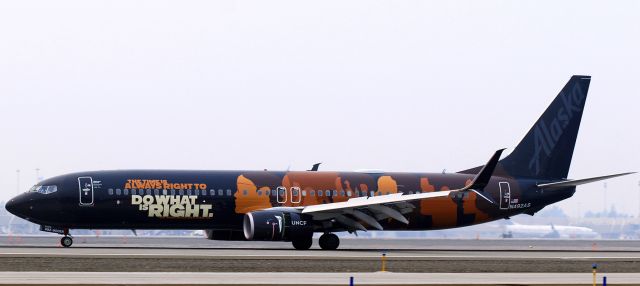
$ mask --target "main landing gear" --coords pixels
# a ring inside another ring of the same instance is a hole
[[[330,233],[324,233],[319,240],[319,245],[321,249],[326,250],[335,250],[339,247],[340,241],[337,235]],[[292,240],[292,243],[295,249],[300,250],[307,250],[311,248],[313,241],[311,236],[306,237],[300,237]]]
[[[319,244],[322,250],[335,250],[339,247],[340,241],[337,235],[336,235],[332,233],[325,233],[320,237],[319,242]]]
[[[292,240],[292,243],[295,249],[300,250],[309,250],[312,245],[313,241],[312,236],[308,236],[308,237],[297,238]]]

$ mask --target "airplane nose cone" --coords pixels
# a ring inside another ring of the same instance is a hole
[[[6,203],[5,207],[8,212],[15,215],[16,209],[16,203],[15,199],[11,199],[10,201]]]
[[[27,203],[24,197],[22,196],[12,198],[9,202],[6,203],[5,207],[7,211],[16,216],[23,218],[27,215],[28,211],[26,207]]]

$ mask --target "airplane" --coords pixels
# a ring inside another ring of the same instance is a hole
[[[591,228],[585,227],[572,226],[548,224],[549,225],[529,225],[519,224],[512,222],[503,226],[504,229],[503,238],[532,238],[575,239],[598,239],[602,237]]]
[[[11,199],[5,206],[9,212],[39,225],[41,231],[62,234],[61,245],[69,248],[73,242],[69,229],[180,229],[203,230],[209,240],[225,240],[288,241],[295,249],[306,250],[313,245],[313,233],[322,233],[318,244],[322,250],[336,250],[341,242],[335,232],[354,232],[372,230],[413,230],[417,231],[463,227],[511,217],[521,213],[533,215],[548,205],[571,197],[579,185],[630,174],[626,173],[575,180],[567,179],[591,77],[578,75],[572,77],[511,154],[500,160],[503,149],[497,150],[485,165],[454,173],[399,173],[375,171],[351,172],[318,171],[319,164],[307,171],[250,171],[122,170],[81,172],[54,177],[41,181],[26,192]],[[483,138],[464,138],[470,142]]]

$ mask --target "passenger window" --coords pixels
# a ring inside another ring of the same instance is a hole
[[[297,190],[299,189],[294,189],[293,191],[293,195],[296,196],[298,196],[299,191]]]
[[[116,195],[119,195],[117,196],[121,195],[121,190],[120,189],[116,189]]]
[[[337,190],[333,190],[333,196],[336,197],[338,196],[338,194]]]
[[[110,188],[109,190],[108,188],[108,193],[109,195],[113,195],[114,191],[114,190]]]
[[[247,196],[248,195],[248,191],[247,190],[243,190],[243,196]]]
[[[129,190],[128,189],[124,189],[123,191],[125,196],[129,195]]]
[[[146,195],[151,195],[151,190],[149,189],[146,190]]]
[[[184,194],[184,190],[182,189],[181,188],[178,192],[180,196],[183,196]]]
[[[175,189],[171,189],[170,192],[172,196],[175,196]]]
[[[257,193],[258,196],[261,196],[262,195],[262,191],[260,190],[258,190]]]
[[[221,196],[223,196],[223,190],[221,189],[218,190],[218,195]]]
[[[136,189],[131,189],[131,193],[132,195],[136,195],[137,194]]]
[[[199,196],[200,194],[199,190],[195,190],[195,196]]]
[[[303,190],[302,192],[302,196],[305,197],[306,197],[307,192]]]
[[[190,189],[187,190],[187,195],[190,196],[192,195],[192,190]]]
[[[166,196],[167,195],[167,191],[168,190],[164,189],[162,190],[162,194]]]
[[[266,196],[270,196],[270,190],[266,190],[265,193]]]
[[[347,191],[347,196],[350,197],[351,197],[352,193],[351,191]]]
[[[318,190],[318,196],[321,197],[323,196],[323,191],[322,190]]]
[[[159,189],[155,189],[154,191],[154,195],[157,196],[161,195],[160,194]]]
[[[232,192],[231,189],[228,189],[226,190],[227,196],[232,196]]]
[[[375,193],[374,191],[370,191],[370,197],[374,197]]]
[[[211,189],[210,192],[210,196],[215,196],[215,190]]]

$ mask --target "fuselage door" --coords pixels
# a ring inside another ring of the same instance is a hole
[[[501,197],[500,204],[500,209],[505,210],[509,209],[509,206],[511,199],[510,184],[507,182],[499,182],[500,194],[500,199]]]
[[[79,205],[82,206],[93,206],[94,204],[94,197],[93,182],[91,177],[78,177],[79,191]]]
[[[277,198],[277,202],[283,204],[281,203],[285,203],[287,200],[287,189],[284,187],[278,187],[276,196]]]
[[[290,190],[291,203],[299,203],[301,202],[301,198],[302,196],[301,191],[299,187],[291,187]]]

